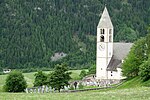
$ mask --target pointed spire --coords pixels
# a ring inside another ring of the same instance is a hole
[[[104,10],[98,25],[97,27],[100,28],[113,28],[113,24],[112,23],[107,9],[105,5],[105,7]]]

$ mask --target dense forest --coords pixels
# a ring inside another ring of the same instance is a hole
[[[68,64],[72,68],[85,68],[95,63],[96,47],[96,28],[103,10],[106,5],[110,14],[115,30],[114,37],[114,41],[125,42],[133,42],[141,37],[146,36],[147,32],[148,25],[150,24],[150,0],[0,0],[0,71],[4,68],[15,68],[19,69],[34,68],[53,68],[54,64],[64,62]],[[51,58],[56,52],[63,52],[67,54],[66,58],[56,61],[52,61]]]

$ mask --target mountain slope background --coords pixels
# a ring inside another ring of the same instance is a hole
[[[72,68],[86,68],[90,66],[95,63],[96,47],[96,28],[103,10],[106,4],[112,20],[115,29],[114,36],[114,41],[127,42],[133,42],[139,38],[145,36],[147,33],[147,29],[150,22],[150,1],[142,0],[122,0],[124,1],[116,0],[111,0],[107,1],[101,0],[35,0],[1,0],[0,3],[0,51],[0,71],[4,68],[15,68],[19,69],[34,68],[42,68],[44,67],[49,68],[53,68],[54,64],[65,62]],[[59,52],[63,52],[67,54],[66,58],[56,61],[51,61],[51,57],[56,53],[61,53]]]

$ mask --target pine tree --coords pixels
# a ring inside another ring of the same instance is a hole
[[[60,92],[61,91],[59,90],[64,88],[64,86],[68,86],[69,84],[69,80],[72,78],[70,76],[71,72],[68,72],[68,68],[66,64],[62,64],[60,65],[56,65],[54,70],[55,71],[51,73],[48,78],[48,84],[53,88],[54,88]]]

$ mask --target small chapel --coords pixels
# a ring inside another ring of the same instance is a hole
[[[97,27],[97,41],[96,58],[96,80],[100,80],[98,81],[105,80],[119,80],[123,79],[121,67],[123,62],[125,58],[129,52],[131,47],[134,44],[132,43],[127,43],[117,42],[113,42],[114,29],[113,25],[111,21],[111,19],[108,12],[107,8],[105,7],[100,20]]]

